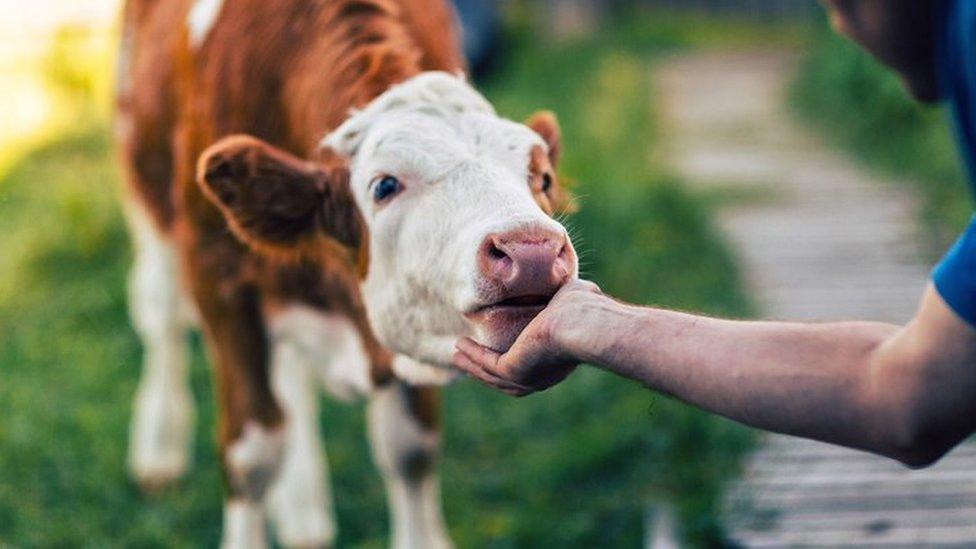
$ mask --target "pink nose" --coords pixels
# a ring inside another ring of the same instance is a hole
[[[573,252],[566,235],[547,230],[520,230],[497,234],[489,235],[482,244],[478,256],[478,262],[481,272],[491,281],[501,286],[507,294],[515,296],[542,295],[549,296],[556,292],[569,278],[573,269]]]

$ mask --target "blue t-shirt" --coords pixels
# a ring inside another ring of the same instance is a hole
[[[940,5],[936,66],[939,79],[940,95],[947,105],[953,124],[959,151],[964,161],[971,186],[976,188],[976,0],[943,0]],[[970,324],[976,326],[976,215],[960,238],[935,268],[932,276],[935,287],[949,307]]]

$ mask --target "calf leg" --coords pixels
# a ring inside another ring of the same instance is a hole
[[[283,444],[282,414],[272,394],[267,368],[268,358],[268,345],[256,290],[247,286],[212,279],[207,276],[208,271],[194,266],[191,261],[205,257],[201,254],[188,257],[195,300],[198,305],[214,368],[218,413],[218,440],[226,484],[226,495],[222,546],[230,548],[264,547],[267,543],[262,500],[279,467]]]
[[[276,338],[273,348],[272,378],[274,391],[283,408],[286,423],[284,457],[280,473],[268,496],[268,514],[275,524],[278,541],[286,547],[325,547],[333,545],[336,531],[325,455],[319,431],[318,383],[312,371],[306,351],[294,340]]]
[[[135,260],[129,283],[129,298],[130,316],[144,347],[143,369],[135,398],[130,428],[128,463],[131,474],[144,489],[151,490],[160,488],[176,480],[186,471],[190,459],[195,413],[188,377],[187,331],[181,308],[182,299],[173,246],[157,229],[139,205],[131,204],[127,211],[134,246]]]
[[[439,480],[435,468],[440,446],[438,389],[411,387],[396,381],[377,391],[369,403],[368,418],[374,459],[383,475],[387,490],[391,518],[392,546],[396,549],[447,548],[452,546],[446,531],[440,507]]]

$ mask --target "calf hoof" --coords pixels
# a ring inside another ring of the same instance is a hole
[[[185,473],[185,469],[167,471],[161,470],[148,472],[146,471],[138,472],[132,471],[133,480],[139,488],[140,492],[147,496],[155,496],[178,484]]]
[[[297,505],[292,505],[286,510],[279,507],[269,512],[275,531],[275,537],[281,546],[293,549],[327,549],[333,546],[335,535],[335,530],[332,518],[326,511],[319,507],[302,508]]]
[[[136,397],[133,417],[130,429],[128,465],[131,476],[144,492],[157,492],[178,482],[188,470],[190,461],[190,450],[195,420],[193,406],[189,394],[158,391],[142,387]]]
[[[223,532],[220,549],[264,549],[268,546],[265,531],[263,513],[259,504],[248,500],[231,500],[225,502]]]
[[[138,448],[134,446],[130,452],[129,461],[129,469],[131,476],[142,492],[151,495],[159,492],[178,483],[188,470],[189,464],[188,451],[181,445],[177,447],[156,446],[148,448],[144,446]]]

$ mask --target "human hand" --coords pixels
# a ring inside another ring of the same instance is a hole
[[[513,396],[519,397],[545,390],[565,379],[583,359],[575,349],[574,342],[579,341],[579,329],[587,319],[586,311],[593,309],[594,301],[602,301],[607,299],[596,285],[589,281],[575,280],[562,287],[554,296],[546,308],[528,324],[507,352],[501,353],[482,346],[467,337],[458,341],[454,361],[456,367],[489,386]]]

